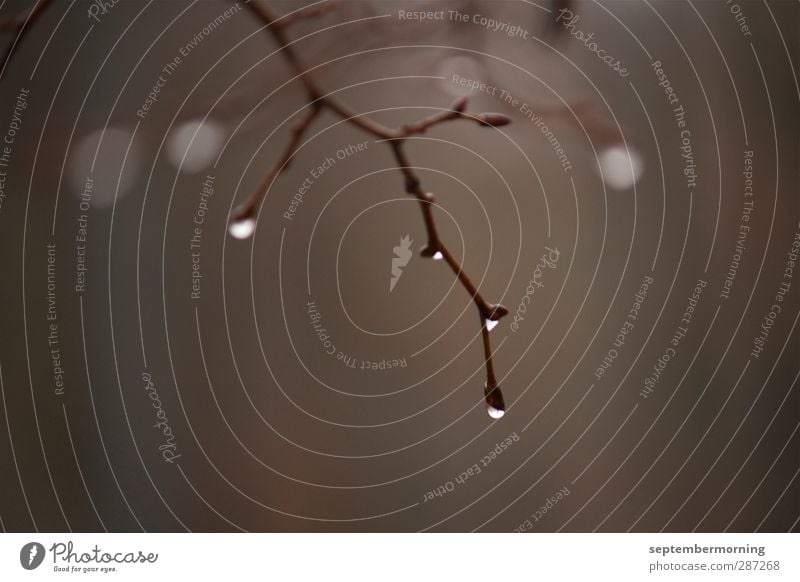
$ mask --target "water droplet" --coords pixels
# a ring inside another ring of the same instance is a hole
[[[503,396],[500,388],[496,386],[490,389],[487,384],[485,387],[485,397],[487,412],[492,419],[500,419],[505,413],[505,408],[506,408]]]
[[[498,419],[502,417],[506,412],[502,409],[498,409],[491,405],[487,403],[487,412],[492,419]]]
[[[495,320],[487,319],[485,320],[485,324],[488,332],[489,331],[490,331],[499,324],[499,321]]]
[[[429,243],[420,249],[420,256],[427,258],[431,258],[435,260],[440,260],[443,258],[443,254],[437,249],[439,245]]]
[[[229,225],[229,231],[230,235],[237,239],[242,240],[246,239],[252,236],[256,226],[256,220],[251,217],[245,217],[231,221]]]
[[[625,190],[633,186],[642,177],[644,166],[640,152],[631,147],[627,148],[620,144],[615,144],[601,152],[598,159],[599,169],[606,184],[617,190]]]

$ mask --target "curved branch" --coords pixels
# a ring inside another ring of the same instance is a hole
[[[258,208],[275,179],[288,165],[300,144],[303,135],[321,109],[326,108],[347,122],[391,146],[398,168],[404,177],[406,192],[419,200],[429,242],[421,251],[422,256],[445,261],[474,301],[480,316],[487,378],[485,392],[487,410],[492,418],[499,418],[506,411],[503,397],[494,375],[489,331],[491,322],[496,322],[509,312],[503,305],[488,303],[439,236],[433,212],[434,197],[422,188],[421,181],[406,157],[404,146],[405,139],[445,122],[461,119],[475,122],[484,127],[497,127],[510,123],[510,118],[498,113],[466,114],[467,98],[459,99],[449,108],[413,123],[396,128],[389,127],[352,111],[347,105],[325,93],[309,74],[285,33],[287,26],[302,17],[322,13],[322,4],[303,9],[282,17],[275,17],[270,10],[251,1],[246,6],[281,48],[283,54],[305,89],[310,108],[294,127],[290,141],[281,156],[259,182],[255,190],[231,215],[231,233],[241,239],[252,233]]]
[[[0,79],[4,75],[11,58],[15,53],[15,49],[24,39],[27,33],[35,22],[52,3],[52,0],[38,0],[27,15],[18,15],[0,20],[0,32],[11,31],[17,33],[12,43],[6,47],[2,57],[2,68],[0,68]]]

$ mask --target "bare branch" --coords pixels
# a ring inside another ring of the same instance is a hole
[[[404,176],[406,192],[419,200],[429,243],[421,250],[422,256],[445,261],[474,301],[480,316],[487,377],[485,395],[487,410],[492,418],[499,418],[505,412],[505,405],[494,375],[488,322],[496,322],[509,312],[504,306],[487,302],[462,267],[439,237],[433,212],[434,197],[422,188],[421,181],[407,158],[404,149],[405,139],[445,122],[460,119],[472,121],[486,127],[498,127],[510,123],[510,118],[498,113],[466,114],[467,98],[458,99],[451,107],[412,124],[391,128],[355,112],[338,100],[326,95],[310,76],[285,33],[286,25],[300,18],[321,13],[323,4],[275,18],[267,8],[250,1],[247,6],[281,48],[282,53],[303,85],[311,108],[293,129],[291,140],[278,160],[261,180],[253,193],[231,215],[231,231],[235,236],[246,237],[252,230],[258,208],[270,186],[291,160],[298,148],[303,134],[321,109],[326,108],[347,122],[390,145],[399,169]],[[245,220],[248,225],[243,229],[239,228]]]
[[[310,104],[308,110],[293,127],[290,140],[279,158],[261,180],[247,200],[235,209],[231,217],[233,221],[240,221],[254,218],[258,208],[272,183],[282,171],[289,167],[292,159],[298,148],[306,130],[319,113],[321,108],[318,103]]]
[[[1,60],[2,66],[0,69],[0,79],[4,75],[11,58],[15,51],[14,49],[23,41],[27,33],[42,14],[52,3],[52,0],[38,0],[27,15],[19,15],[0,20],[0,32],[13,31],[16,35],[12,43],[6,47]]]
[[[331,0],[326,2],[320,3],[302,8],[284,16],[273,22],[273,24],[281,27],[286,28],[298,21],[310,18],[313,18],[333,10],[337,7],[337,3]]]

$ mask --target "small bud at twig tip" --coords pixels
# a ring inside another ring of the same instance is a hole
[[[511,119],[507,116],[502,114],[496,113],[483,113],[477,116],[477,120],[481,125],[494,127],[498,127],[506,125],[511,123]]]
[[[507,308],[501,304],[495,304],[490,306],[491,310],[489,314],[488,319],[494,321],[499,321],[502,317],[506,316],[509,312]]]
[[[455,112],[462,113],[466,110],[469,98],[465,96],[455,101],[451,107]]]
[[[487,382],[485,389],[485,400],[488,414],[494,419],[500,419],[505,413],[506,407],[502,393],[499,387],[495,385],[490,387]]]

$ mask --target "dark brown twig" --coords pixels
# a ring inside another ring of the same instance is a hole
[[[333,10],[337,7],[337,3],[332,0],[330,1],[305,7],[286,15],[280,19],[280,26],[285,28],[298,21],[309,18],[313,18],[325,13]]]
[[[281,48],[282,52],[303,85],[306,92],[310,108],[292,129],[292,136],[286,148],[249,197],[231,215],[231,232],[240,238],[248,237],[254,227],[257,210],[273,182],[287,166],[296,152],[304,133],[319,112],[325,108],[374,137],[389,143],[405,182],[405,191],[419,200],[429,242],[421,251],[422,256],[445,260],[473,300],[480,315],[487,378],[485,392],[487,409],[492,418],[499,418],[505,412],[505,405],[494,374],[489,333],[490,327],[509,312],[504,306],[487,302],[459,263],[439,237],[433,213],[434,197],[422,188],[421,182],[405,154],[404,143],[407,138],[420,134],[441,123],[459,119],[472,121],[486,127],[503,126],[511,121],[508,117],[497,113],[465,114],[467,99],[463,98],[455,102],[450,108],[413,123],[396,128],[389,127],[351,111],[345,104],[325,94],[309,75],[285,33],[286,27],[300,17],[320,13],[322,5],[299,11],[283,17],[275,18],[270,11],[252,1],[246,5]]]
[[[3,19],[0,19],[0,32],[4,32],[11,31],[16,33],[13,41],[5,49],[1,60],[0,79],[4,74],[10,60],[14,53],[14,49],[21,43],[27,33],[35,22],[48,7],[52,4],[52,0],[38,0],[27,15],[21,14]]]
[[[269,187],[279,174],[290,165],[292,159],[301,141],[303,135],[308,127],[321,110],[317,104],[312,104],[304,115],[293,127],[291,138],[281,155],[271,168],[259,182],[256,188],[243,204],[239,206],[232,217],[233,220],[244,220],[254,218],[256,211]]]

